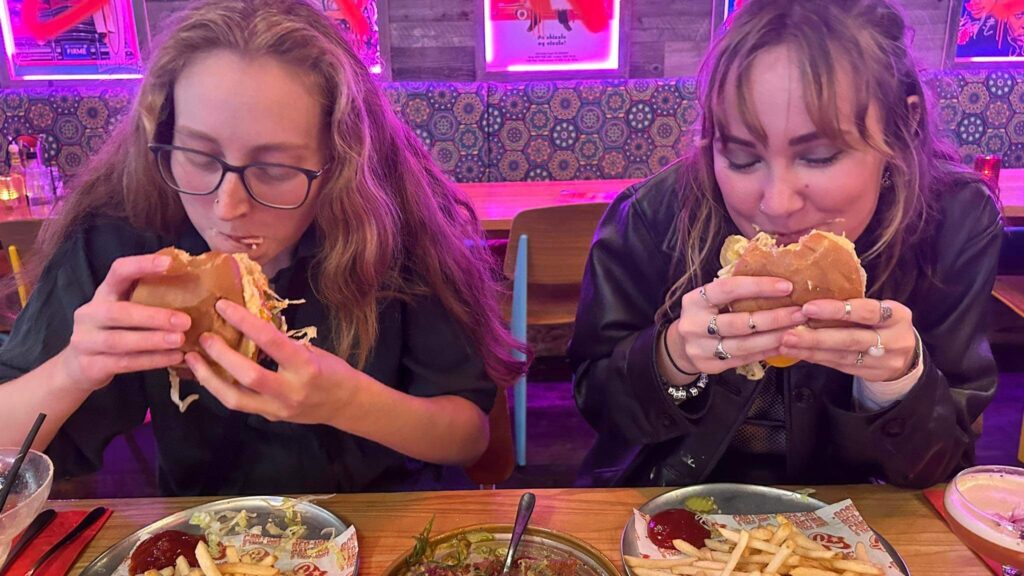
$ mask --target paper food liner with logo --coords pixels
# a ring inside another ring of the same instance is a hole
[[[903,576],[903,573],[881,544],[880,540],[863,519],[850,499],[810,512],[781,514],[812,540],[831,550],[836,550],[849,559],[855,559],[855,547],[859,541],[865,545],[870,561],[883,568],[887,576]],[[650,558],[670,558],[682,556],[682,552],[659,548],[647,537],[647,526],[651,516],[634,509],[634,536],[640,556]],[[744,529],[749,530],[758,526],[778,526],[774,515],[729,515],[719,514],[704,516],[713,523],[735,530]]]
[[[279,558],[275,564],[282,574],[293,574],[297,576],[353,576],[356,571],[358,552],[358,545],[355,526],[351,526],[341,534],[331,539],[293,539],[287,542],[282,538],[249,533],[225,536],[221,537],[222,551],[224,546],[232,545],[236,547],[240,556],[248,554],[255,563],[273,553]],[[111,576],[128,576],[128,557]],[[223,551],[221,557],[214,560],[218,563],[223,562]]]

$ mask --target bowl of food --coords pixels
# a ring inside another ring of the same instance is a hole
[[[512,524],[484,524],[465,527],[430,537],[430,524],[416,539],[416,545],[408,553],[397,559],[384,571],[384,576],[453,576],[465,574],[479,574],[485,576],[498,576],[501,572],[513,528]],[[618,576],[618,571],[608,558],[592,546],[570,534],[536,527],[527,527],[519,545],[511,572],[512,576],[559,576],[563,575],[582,576]]]
[[[6,503],[0,511],[0,566],[5,561],[13,540],[19,534],[29,525],[46,503],[52,483],[54,471],[52,462],[45,454],[32,450],[27,454],[15,479]],[[18,455],[19,448],[0,448],[0,491],[4,487],[8,473]]]

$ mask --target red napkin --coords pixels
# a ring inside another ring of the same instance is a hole
[[[88,510],[71,511],[59,512],[52,522],[38,535],[18,557],[8,570],[8,576],[23,576],[47,550],[69,532],[88,514]],[[87,544],[94,538],[113,511],[109,509],[98,521],[51,557],[35,574],[39,576],[63,576],[68,573]]]
[[[936,509],[942,516],[944,520],[948,523],[949,518],[944,505],[944,488],[931,488],[923,491],[927,499]],[[988,566],[992,570],[993,574],[999,575],[1003,574],[1002,565],[987,558],[975,552]]]

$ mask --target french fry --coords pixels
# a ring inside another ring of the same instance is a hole
[[[729,543],[718,540],[705,539],[705,546],[711,550],[726,553],[731,553],[732,547]]]
[[[696,560],[696,557],[656,559],[652,558],[644,558],[626,555],[623,558],[625,564],[631,568],[647,568],[667,570],[676,566],[683,566],[693,564]]]
[[[870,562],[869,557],[867,553],[866,547],[862,542],[858,542],[855,547],[855,553],[856,559],[866,562]]]
[[[840,573],[829,570],[806,567],[798,567],[793,569],[790,573],[791,576],[840,576]]]
[[[271,566],[264,566],[259,564],[243,563],[224,563],[217,566],[222,574],[241,574],[251,576],[276,576],[281,573],[278,568]]]
[[[810,539],[798,529],[793,528],[792,533],[789,538],[790,539],[794,540],[798,547],[805,548],[811,550],[825,550],[824,546]]]
[[[175,576],[175,567],[169,566],[157,571],[162,576]]]
[[[795,544],[792,542],[785,542],[780,548],[780,549],[767,564],[765,571],[768,572],[775,572],[784,564],[795,548]]]
[[[793,526],[788,522],[781,524],[769,541],[771,544],[780,545],[787,540],[787,539],[792,532]]]
[[[273,566],[278,560],[277,556],[271,554],[260,560],[258,564],[264,566]]]
[[[826,550],[808,549],[799,545],[796,550],[796,553],[803,557],[815,559],[831,559],[835,558],[840,554],[836,551],[832,550]]]
[[[701,557],[701,551],[691,544],[682,539],[676,539],[672,541],[673,546],[679,551],[690,556],[697,557]]]
[[[240,561],[239,555],[236,547],[232,545],[225,546],[225,558],[228,563],[239,563]]]
[[[745,530],[740,532],[738,543],[736,547],[733,551],[731,558],[722,571],[721,576],[730,576],[735,568],[743,552],[750,541],[750,533]]]
[[[201,541],[197,545],[195,552],[198,564],[204,576],[223,576],[213,559],[205,542]]]
[[[884,573],[880,568],[870,563],[857,560],[836,559],[831,561],[831,564],[834,569],[852,572],[859,574],[864,574],[876,576],[882,576]]]
[[[160,572],[154,569],[150,569],[145,571],[143,576],[160,576]]]
[[[179,554],[175,561],[175,570],[176,576],[189,576],[190,567],[185,557]]]
[[[750,537],[754,539],[761,540],[769,541],[772,537],[773,533],[769,528],[763,527],[758,527],[750,530]]]
[[[693,563],[693,566],[699,568],[706,568],[718,570],[722,570],[726,565],[726,563],[716,561],[704,560],[700,560]]]
[[[189,571],[188,576],[203,576],[203,574],[202,570],[197,567],[192,567]]]
[[[632,572],[633,572],[635,576],[671,576],[672,572],[668,571],[641,567],[632,568]]]

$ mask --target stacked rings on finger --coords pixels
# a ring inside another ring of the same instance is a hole
[[[879,325],[891,319],[893,315],[893,311],[890,306],[880,301],[880,316]]]
[[[712,315],[709,319],[707,327],[707,331],[708,335],[713,336],[717,336],[719,332],[717,322],[717,315]]]
[[[882,343],[881,334],[876,330],[875,332],[876,336],[876,344],[868,348],[867,352],[870,356],[877,357],[882,357],[885,353],[885,347]]]
[[[752,313],[748,313],[748,320],[747,325],[749,330],[753,333],[757,331],[757,327],[754,321]]]
[[[714,356],[719,360],[724,361],[729,359],[733,356],[725,350],[723,346],[723,339],[719,337],[718,343],[714,352]]]
[[[848,301],[843,301],[844,310],[842,318],[845,320],[849,320],[852,315],[852,304]]]

